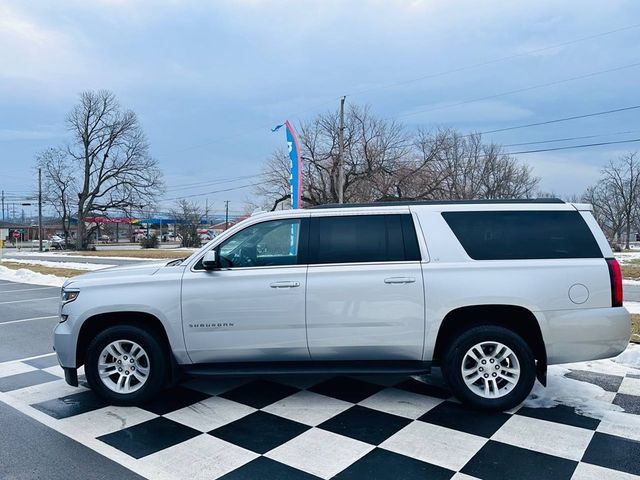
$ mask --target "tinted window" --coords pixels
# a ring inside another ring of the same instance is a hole
[[[311,222],[310,255],[310,263],[322,264],[339,263],[399,261],[408,260],[419,260],[419,251],[415,249],[417,242],[413,224],[405,224],[401,219],[406,215],[360,215],[358,216],[312,217]],[[412,248],[406,249],[403,231],[407,231],[407,244]]]
[[[218,249],[221,266],[229,268],[264,266],[293,265],[298,263],[298,247],[300,235],[300,219],[288,219],[260,223],[246,228],[233,236],[220,245]]]
[[[602,253],[590,230],[579,213],[575,211],[486,211],[484,212],[443,212],[443,216],[470,257],[477,260],[581,258],[602,258]]]

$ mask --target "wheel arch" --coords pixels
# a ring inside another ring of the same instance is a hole
[[[521,306],[504,304],[492,304],[490,305],[473,305],[460,307],[450,311],[444,318],[440,325],[437,336],[433,356],[433,362],[437,365],[441,363],[449,345],[454,338],[462,332],[474,327],[487,325],[500,326],[508,329],[521,336],[530,347],[536,360],[537,370],[537,376],[543,385],[546,384],[547,355],[543,336],[538,320],[531,310]]]
[[[171,350],[169,339],[165,328],[160,319],[150,313],[137,311],[117,311],[119,312],[102,313],[96,314],[86,319],[83,323],[79,331],[76,349],[76,366],[78,367],[84,364],[85,358],[89,344],[96,335],[107,328],[119,325],[132,325],[147,330],[159,339],[164,350],[172,364],[175,363]]]

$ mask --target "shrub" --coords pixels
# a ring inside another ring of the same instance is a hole
[[[159,246],[159,240],[158,236],[154,235],[149,236],[151,237],[145,237],[141,238],[140,242],[140,246],[145,249],[150,248],[158,248]]]

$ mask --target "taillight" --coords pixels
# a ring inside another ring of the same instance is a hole
[[[611,288],[612,303],[612,307],[621,307],[623,303],[623,294],[622,275],[619,263],[615,258],[606,259],[609,271]]]

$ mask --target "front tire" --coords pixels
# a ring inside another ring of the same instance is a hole
[[[131,325],[117,325],[103,330],[92,340],[88,347],[85,362],[85,371],[88,382],[93,391],[113,405],[135,405],[147,403],[155,397],[164,387],[167,376],[166,356],[161,345],[156,338],[147,331],[139,327]]]
[[[505,328],[496,326],[480,326],[469,329],[452,342],[443,361],[443,372],[447,381],[458,399],[478,409],[496,411],[508,410],[520,404],[530,393],[535,381],[535,360],[530,347],[519,335]]]

